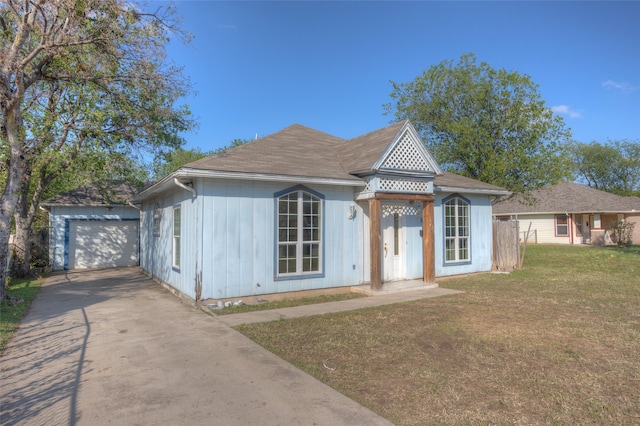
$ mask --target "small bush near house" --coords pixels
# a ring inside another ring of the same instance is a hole
[[[623,220],[620,220],[613,223],[611,228],[612,234],[612,240],[620,246],[628,245],[632,245],[632,237],[635,224],[631,222],[627,222]]]
[[[7,286],[7,291],[10,299],[2,301],[0,308],[0,356],[3,352],[7,344],[20,324],[21,320],[26,314],[41,285],[41,280],[37,279],[19,279],[15,280],[11,280]]]

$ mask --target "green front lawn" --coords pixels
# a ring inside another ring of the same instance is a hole
[[[40,288],[41,280],[37,279],[22,279],[18,280],[10,280],[7,289],[8,293],[15,300],[22,300],[14,306],[8,300],[2,301],[0,307],[0,356],[4,351],[5,347],[20,324],[21,320],[27,312],[32,302]]]
[[[440,286],[466,291],[462,294],[322,316],[240,326],[239,330],[274,353],[398,425],[539,424],[608,424],[627,425],[640,424],[640,247],[619,248],[564,247],[539,245],[527,247],[524,269],[505,275],[486,274],[443,280]]]

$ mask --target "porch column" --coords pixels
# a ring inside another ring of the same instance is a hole
[[[422,219],[423,225],[423,281],[429,283],[435,283],[435,247],[434,224],[434,201],[433,200],[423,201],[423,215]]]
[[[382,261],[381,248],[382,244],[381,225],[381,200],[372,197],[369,201],[370,229],[370,284],[372,290],[380,290],[382,287]]]

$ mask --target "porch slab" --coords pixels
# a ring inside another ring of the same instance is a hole
[[[428,283],[421,280],[404,280],[402,281],[396,281],[385,283],[383,283],[381,290],[373,290],[369,284],[351,287],[352,292],[364,294],[368,296],[385,295],[412,291],[429,290],[438,288],[438,283]]]

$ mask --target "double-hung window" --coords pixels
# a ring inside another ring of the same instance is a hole
[[[444,206],[445,232],[445,262],[464,262],[470,260],[470,228],[469,215],[470,211],[468,202],[459,196],[455,196],[445,201]]]
[[[173,268],[180,269],[180,248],[181,226],[181,210],[180,206],[175,206],[173,209],[173,249],[172,264]]]
[[[155,237],[159,237],[161,233],[162,211],[162,210],[158,204],[156,203],[154,207],[153,214],[153,236]]]
[[[555,218],[556,225],[555,228],[556,236],[569,236],[569,219],[567,215],[556,215]]]
[[[297,189],[277,197],[277,277],[308,275],[316,275],[322,273],[322,199],[318,196],[302,189]]]

